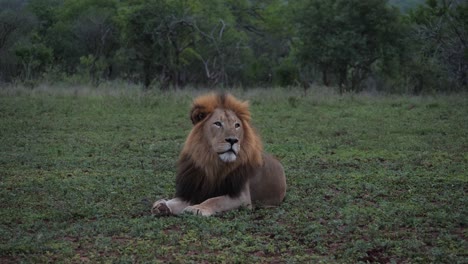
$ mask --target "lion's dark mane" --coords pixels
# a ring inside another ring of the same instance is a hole
[[[253,172],[255,168],[249,165],[239,166],[223,178],[218,179],[211,183],[206,176],[204,171],[193,162],[188,155],[182,155],[178,162],[178,172],[176,178],[176,197],[177,197],[192,204],[199,204],[210,198],[225,195],[235,198],[239,196],[242,190],[245,186],[250,176],[253,176]]]

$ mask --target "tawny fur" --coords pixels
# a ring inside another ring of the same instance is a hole
[[[278,206],[284,198],[286,190],[286,181],[283,168],[279,161],[264,153],[260,138],[250,124],[251,118],[248,102],[238,101],[233,95],[212,93],[195,99],[190,112],[190,118],[194,126],[188,136],[179,158],[178,165],[178,173],[176,179],[176,197],[170,201],[160,200],[154,203],[152,211],[155,215],[178,214],[184,212],[189,212],[206,216],[244,206],[251,208],[253,203],[268,206]],[[219,153],[213,150],[213,143],[222,146],[227,134],[239,136],[239,151],[235,156],[235,160],[227,162],[222,160]],[[231,117],[222,135],[218,139],[213,137],[212,131],[214,122],[219,118],[226,120],[226,116]],[[233,128],[232,122],[241,122],[240,131]]]

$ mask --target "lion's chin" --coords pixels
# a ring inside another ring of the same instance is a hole
[[[219,154],[219,158],[224,162],[228,163],[233,162],[237,159],[237,155],[233,152],[231,151],[226,152],[221,154]]]

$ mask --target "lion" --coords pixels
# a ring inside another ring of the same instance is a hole
[[[239,100],[229,94],[210,93],[199,97],[194,100],[190,113],[190,117],[193,127],[187,138],[177,163],[177,168],[175,198],[168,200],[163,199],[155,202],[151,210],[154,215],[178,215],[182,213],[189,213],[204,216],[209,216],[242,207],[250,209],[254,206],[278,206],[284,199],[286,192],[286,179],[283,167],[278,160],[263,152],[262,144],[259,136],[251,125],[251,118],[248,102]]]

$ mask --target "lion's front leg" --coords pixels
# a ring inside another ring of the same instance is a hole
[[[200,204],[196,205],[189,206],[184,209],[183,212],[191,213],[195,215],[208,216],[227,211],[231,210],[236,209],[243,206],[251,209],[252,208],[249,188],[245,188],[239,196],[234,198],[227,195],[220,196],[208,199]]]
[[[151,211],[153,215],[161,216],[166,215],[177,215],[182,213],[187,206],[189,206],[189,203],[182,200],[178,198],[173,198],[175,199],[168,200],[164,200],[164,199],[156,201],[153,205]]]

